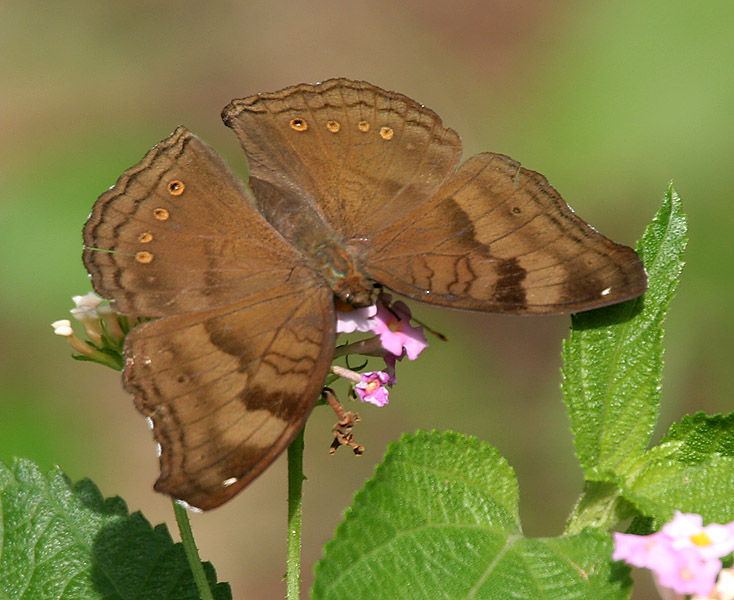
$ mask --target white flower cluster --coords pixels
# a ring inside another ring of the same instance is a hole
[[[67,338],[76,353],[75,357],[101,363],[118,370],[122,367],[121,349],[124,338],[129,329],[137,323],[138,319],[126,317],[116,312],[110,303],[93,292],[72,297],[75,307],[70,310],[72,317],[83,325],[87,340],[83,340],[75,334],[71,320],[67,319],[58,320],[51,324],[55,334]]]

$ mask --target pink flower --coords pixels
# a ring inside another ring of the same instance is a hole
[[[674,550],[669,538],[660,532],[646,536],[614,532],[615,549],[612,556],[613,560],[623,560],[634,566],[655,570],[664,565],[668,564],[674,560]]]
[[[377,305],[372,305],[367,307],[349,310],[342,310],[340,309],[336,311],[337,319],[337,333],[352,333],[355,331],[366,332],[371,330],[372,326],[372,318],[377,314]],[[345,309],[349,305],[343,305]]]
[[[662,531],[673,540],[673,547],[677,549],[692,548],[696,550],[703,559],[720,558],[734,551],[734,522],[724,525],[714,523],[704,527],[702,515],[687,513],[676,512],[672,521],[663,526]]]
[[[717,559],[702,560],[700,556],[696,551],[689,548],[676,550],[671,556],[669,560],[661,563],[652,568],[660,585],[673,590],[679,594],[691,594],[708,595],[714,587],[718,574],[723,564]]]
[[[695,594],[706,596],[712,591],[722,564],[719,558],[728,554],[734,549],[734,522],[727,525],[712,524],[704,527],[702,517],[695,514],[686,514],[676,511],[674,519],[658,532],[648,536],[641,536],[619,533],[614,533],[615,549],[612,557],[615,561],[622,559],[632,565],[650,569],[661,586],[668,588],[679,594]]]
[[[387,387],[385,387],[388,383],[390,378],[387,373],[380,371],[378,372],[367,372],[361,374],[361,381],[355,384],[355,391],[361,401],[371,403],[379,407],[385,406],[389,401],[389,393]]]
[[[376,314],[372,320],[371,330],[379,336],[383,348],[397,357],[401,357],[404,353],[411,360],[415,360],[418,356],[428,345],[426,338],[421,327],[415,327],[410,324],[411,314],[409,308],[401,301],[396,302],[389,307],[382,301],[378,301]]]

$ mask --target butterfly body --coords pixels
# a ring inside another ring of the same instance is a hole
[[[461,144],[456,132],[444,126],[436,114],[407,97],[363,82],[336,79],[232,101],[223,111],[223,120],[236,132],[250,165],[249,187],[244,186],[210,148],[181,126],[155,147],[98,199],[84,230],[84,261],[96,290],[126,314],[160,318],[137,327],[126,338],[124,382],[139,410],[151,419],[163,454],[157,489],[204,509],[220,505],[241,490],[270,464],[299,431],[317,399],[331,363],[335,339],[335,298],[358,308],[372,304],[378,286],[419,301],[448,307],[516,314],[555,314],[586,310],[632,298],[645,292],[646,274],[633,250],[608,240],[576,216],[543,177],[501,154],[483,153],[460,164]]]
[[[258,210],[269,223],[294,247],[299,249],[314,271],[322,275],[325,282],[338,298],[346,303],[356,307],[369,306],[373,301],[373,284],[361,272],[361,256],[364,245],[350,243],[332,229],[314,203],[296,195],[278,192],[274,187],[259,180],[252,182]]]
[[[357,256],[351,253],[346,245],[334,245],[329,243],[315,247],[310,255],[313,269],[323,277],[324,281],[339,300],[356,308],[364,307],[374,304],[374,283],[367,278],[361,271]]]

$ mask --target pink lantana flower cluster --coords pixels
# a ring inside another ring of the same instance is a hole
[[[624,560],[631,565],[651,569],[658,584],[678,594],[693,594],[705,598],[717,598],[709,595],[714,591],[722,565],[721,558],[734,551],[734,521],[725,525],[715,524],[704,526],[702,516],[695,514],[687,514],[676,511],[673,520],[662,527],[659,532],[647,536],[619,533],[614,534],[615,547],[612,559],[617,560]]]
[[[362,373],[360,382],[355,384],[354,389],[359,399],[363,402],[368,402],[380,407],[385,406],[389,401],[389,394],[387,386],[390,385],[390,376],[385,371],[378,371],[376,372],[368,372]]]
[[[360,377],[358,382],[354,376],[346,378],[353,380],[355,393],[361,401],[383,406],[389,402],[389,389],[395,382],[395,363],[405,357],[413,361],[428,345],[422,326],[412,326],[410,309],[401,300],[390,304],[390,295],[381,294],[375,305],[347,312],[337,311],[337,333],[372,332],[378,338],[382,349],[381,353],[386,365],[385,370],[354,374]],[[344,376],[343,369],[339,369],[340,374]]]

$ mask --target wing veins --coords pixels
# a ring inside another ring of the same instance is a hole
[[[197,473],[203,470],[219,463],[228,457],[240,447],[235,445],[230,451],[218,458],[213,462],[209,463],[206,467],[203,467],[197,471],[193,471],[193,473]],[[263,421],[243,442],[244,443],[252,437],[264,424],[267,419],[266,417]],[[229,429],[244,418],[248,417],[247,413],[231,423],[224,431]],[[234,397],[229,400],[219,407],[220,408],[229,404],[239,397]],[[301,305],[298,305],[294,311],[296,312]],[[267,349],[263,354],[263,356],[267,355]],[[291,313],[290,318],[294,313]],[[288,427],[283,430],[290,428]],[[281,325],[278,329],[282,327]],[[273,339],[275,339],[276,335]],[[204,443],[210,442],[208,441]]]

